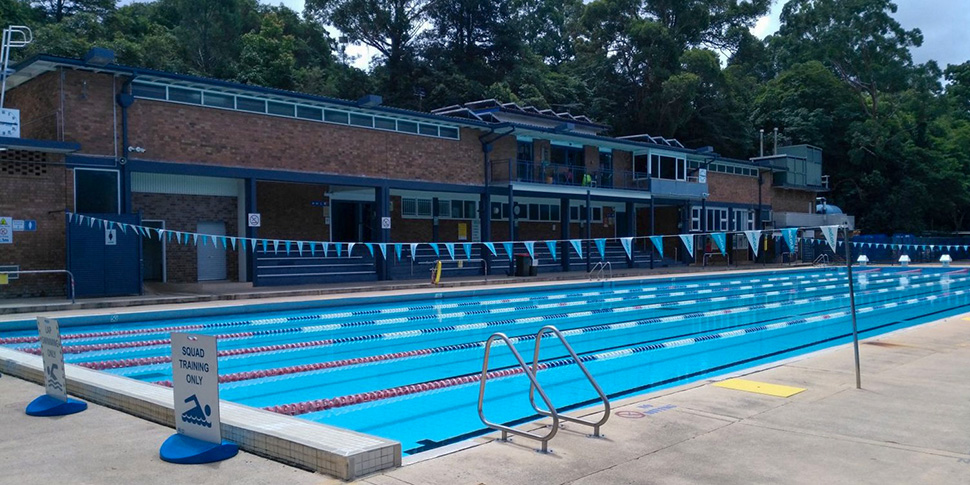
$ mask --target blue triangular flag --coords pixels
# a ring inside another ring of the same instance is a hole
[[[334,243],[336,250],[336,254],[338,258],[341,257],[342,248],[343,244],[339,242],[335,242],[337,243]]]
[[[531,259],[535,260],[534,252],[534,248],[535,242],[533,241],[527,241],[523,243]]]
[[[402,257],[402,251],[403,245],[399,243],[395,244],[394,243],[394,248],[397,260],[400,261]]]
[[[605,259],[605,246],[606,240],[604,239],[595,239],[594,242],[599,253],[601,259]]]
[[[310,242],[307,242],[311,255],[311,257],[315,257],[315,247],[316,243],[312,241],[308,241]]]
[[[661,258],[664,258],[662,236],[650,236],[650,239],[658,251]]]
[[[465,243],[464,242],[463,247],[466,257],[466,259],[471,259],[472,249],[472,244],[470,243]]]
[[[198,237],[199,235],[197,233],[193,233],[192,235],[192,239],[193,245],[198,246]]]
[[[297,241],[296,243],[299,255],[302,256],[303,252],[303,241]]]
[[[574,239],[568,240],[580,258],[584,257],[583,256],[582,245],[582,240],[576,239]]]
[[[412,261],[416,260],[418,243],[410,243],[410,249],[412,260]]]
[[[432,248],[434,251],[436,255],[436,256],[440,258],[440,250],[437,243],[428,243]]]
[[[548,240],[550,241],[545,241],[550,253],[553,260],[554,261],[558,260],[557,259],[557,253],[556,251],[557,241],[553,240]]]
[[[386,250],[386,244],[382,243],[379,243],[378,246],[382,255],[382,258],[386,260],[387,259]]]
[[[451,260],[455,260],[454,247],[454,243],[445,243],[445,247],[450,256]]]
[[[503,246],[506,252],[509,259],[509,260],[513,259],[513,243],[511,242],[502,242]]]
[[[679,236],[692,259],[694,257],[694,236],[690,234],[680,234]]]
[[[726,255],[726,233],[720,232],[716,233],[712,233],[711,236],[714,241],[722,254],[722,255]]]
[[[352,251],[353,247],[357,244],[354,242],[350,242],[347,246],[347,255],[348,257],[352,255]]]
[[[632,243],[633,237],[625,237],[620,239],[621,244],[623,247],[629,259],[633,260],[632,251]]]
[[[373,245],[372,243],[365,243],[365,246],[368,250],[372,258],[374,256],[374,252]]]
[[[321,242],[322,251],[325,258],[328,257],[329,245],[331,244],[328,242]]]
[[[483,243],[485,247],[489,249],[493,256],[497,257],[496,247],[495,247],[494,243],[490,242],[487,242]]]

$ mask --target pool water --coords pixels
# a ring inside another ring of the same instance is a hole
[[[322,302],[313,307],[246,306],[244,313],[215,315],[155,314],[151,320],[110,323],[110,317],[61,320],[66,362],[165,386],[171,378],[169,332],[178,331],[218,335],[221,399],[398,440],[408,455],[487,432],[476,412],[485,341],[496,331],[506,334],[526,360],[531,361],[537,330],[548,324],[559,328],[603,389],[612,398],[659,389],[844,343],[851,339],[848,287],[844,268],[803,270],[592,283],[411,295],[407,299],[373,298]],[[855,274],[856,306],[861,338],[953,315],[970,303],[970,277],[965,270],[880,268]],[[519,423],[537,418],[528,398],[529,382],[504,344],[493,346],[483,411],[492,422]],[[538,379],[557,408],[569,409],[597,403],[596,394],[559,340],[547,336],[542,341]],[[0,330],[0,345],[37,354],[36,330],[21,324],[22,330]]]

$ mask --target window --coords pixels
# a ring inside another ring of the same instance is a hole
[[[656,154],[652,154],[650,159],[651,161],[650,171],[651,177],[672,180],[686,180],[686,159],[682,158]]]
[[[297,117],[310,120],[321,121],[323,116],[323,110],[320,108],[301,106],[297,106]]]
[[[349,120],[348,113],[338,111],[330,110],[329,109],[324,111],[324,120],[332,123],[349,124]]]
[[[533,153],[533,143],[530,141],[518,141],[517,144],[517,154],[516,156],[517,160],[527,161],[531,162],[534,160]]]
[[[113,170],[74,169],[75,181],[75,213],[92,213],[115,214],[119,213],[120,197],[118,178],[118,172]]]
[[[451,201],[439,199],[439,217],[450,218],[455,214],[461,214],[461,206],[460,201]],[[457,203],[457,206],[454,205]]]
[[[159,99],[163,100],[167,99],[165,86],[161,86],[150,84],[134,82],[136,83],[132,83],[132,92],[133,96],[152,99]]]
[[[417,123],[406,121],[399,120],[397,124],[399,131],[407,133],[418,133]]]
[[[700,222],[701,207],[691,207],[691,224],[690,231],[701,231]]]
[[[550,205],[550,220],[553,221],[559,221],[560,219],[560,207],[561,206],[553,204],[555,205]]]
[[[584,163],[583,148],[556,145],[552,145],[550,159],[551,163],[555,164],[575,166],[582,166]]]
[[[464,211],[465,218],[469,219],[473,219],[477,217],[477,206],[476,202],[472,201],[465,201],[464,206],[465,210]]]
[[[449,127],[439,127],[440,135],[441,137],[446,138],[455,139],[459,139],[459,131],[457,128]]]
[[[417,204],[415,199],[411,198],[402,198],[402,216],[417,216]]]
[[[438,136],[438,127],[434,125],[420,124],[420,134],[423,135],[434,136]]]
[[[266,111],[266,102],[262,100],[241,97],[237,97],[237,109],[241,110],[254,112],[265,113]]]
[[[169,100],[174,101],[193,104],[202,104],[202,91],[173,87],[169,87]]]
[[[234,96],[205,92],[204,94],[203,101],[204,105],[208,106],[232,109],[235,109],[235,101]]]
[[[294,117],[294,112],[295,106],[291,104],[287,103],[282,103],[270,101],[267,104],[269,113],[272,114],[290,117]]]
[[[417,216],[422,217],[432,217],[432,199],[417,199]]]
[[[387,130],[396,130],[396,121],[393,119],[378,117],[374,117],[374,127]]]
[[[368,127],[373,127],[373,117],[365,115],[354,113],[350,113],[350,124],[355,126]]]

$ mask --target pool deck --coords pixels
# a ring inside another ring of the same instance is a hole
[[[553,454],[535,453],[535,443],[519,437],[504,443],[485,436],[435,453],[404,458],[405,466],[360,478],[356,483],[383,485],[419,484],[686,483],[748,484],[753,483],[967,483],[970,472],[970,313],[866,340],[861,346],[862,390],[855,389],[852,348],[847,345],[741,373],[746,379],[807,389],[789,399],[716,387],[709,380],[614,402],[614,411],[601,439],[585,437],[586,430],[567,423],[550,444]],[[95,404],[82,414],[57,418],[29,418],[22,412],[27,403],[43,391],[40,386],[6,375],[0,381],[0,482],[21,484],[72,483],[343,483],[333,478],[296,469],[243,452],[229,461],[210,465],[178,466],[159,461],[158,446],[173,430]]]

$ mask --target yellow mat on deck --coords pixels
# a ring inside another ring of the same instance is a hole
[[[786,398],[804,391],[804,388],[800,388],[741,379],[728,379],[714,384],[714,386],[730,389],[732,389]]]

